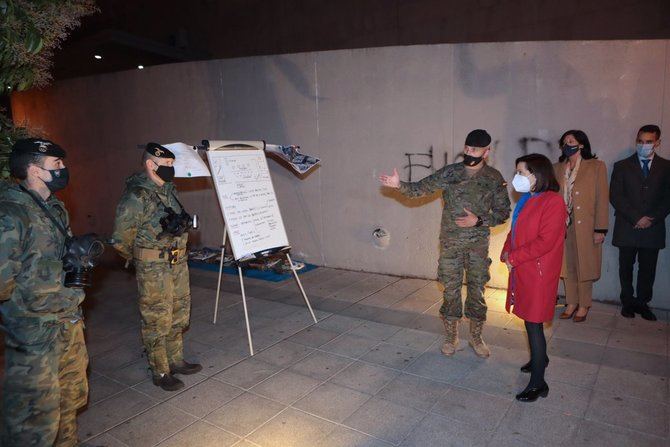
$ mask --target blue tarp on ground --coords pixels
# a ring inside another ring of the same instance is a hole
[[[243,269],[243,276],[246,277],[260,279],[275,282],[280,282],[292,278],[292,273],[279,274],[272,271],[262,271],[254,269]],[[188,261],[189,267],[199,269],[218,272],[219,268],[219,263],[208,263],[193,261]],[[301,274],[308,272],[317,268],[319,266],[305,263],[305,267],[297,272]],[[224,267],[223,272],[227,274],[237,275],[237,267]]]

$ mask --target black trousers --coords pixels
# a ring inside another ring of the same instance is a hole
[[[619,272],[621,291],[620,297],[622,305],[633,307],[638,305],[647,304],[652,298],[659,248],[619,247]],[[637,284],[634,293],[633,280],[633,269],[637,258],[638,264],[638,269]]]

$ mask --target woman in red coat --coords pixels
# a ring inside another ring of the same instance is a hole
[[[562,263],[565,235],[566,207],[562,196],[558,194],[559,188],[550,160],[541,154],[530,154],[516,160],[516,174],[513,181],[514,190],[522,194],[513,213],[512,227],[501,254],[501,261],[505,262],[510,270],[506,307],[508,312],[513,306],[513,313],[525,321],[531,353],[531,361],[522,367],[522,371],[532,373],[528,387],[516,396],[517,401],[534,402],[539,396],[547,397],[549,389],[544,379],[544,372],[549,360],[546,353],[546,342],[543,330],[543,323],[552,321],[555,311],[555,304]]]

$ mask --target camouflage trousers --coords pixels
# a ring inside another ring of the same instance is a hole
[[[171,266],[165,262],[148,262],[135,260],[139,294],[139,305],[142,321],[141,327],[143,343],[146,351],[150,367],[154,375],[167,374],[170,370],[169,365],[181,362],[183,358],[183,346],[182,333],[189,324],[191,303],[188,266],[185,261]]]
[[[3,314],[3,323],[6,329],[5,372],[2,408],[3,417],[2,446],[78,446],[76,419],[77,409],[87,404],[88,384],[86,373],[88,358],[83,332],[83,322],[44,322],[34,317],[8,317]]]
[[[461,319],[464,313],[467,318],[477,321],[486,321],[487,306],[483,296],[486,283],[490,280],[489,267],[492,260],[488,257],[489,241],[489,234],[464,234],[457,237],[443,239],[438,266],[438,278],[444,287],[444,300],[440,310],[440,315],[449,320]],[[464,307],[461,293],[464,271],[466,276],[467,294]]]

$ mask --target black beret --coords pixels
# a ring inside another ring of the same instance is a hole
[[[61,158],[66,158],[66,152],[58,145],[49,140],[34,138],[28,138],[26,139],[21,139],[16,141],[12,148],[12,154],[29,154],[47,156],[51,156]]]
[[[491,137],[485,130],[481,129],[475,129],[468,134],[465,141],[465,145],[472,147],[476,147],[481,148],[489,146],[491,142]]]
[[[176,158],[173,152],[158,143],[151,142],[146,145],[146,151],[150,154],[155,157],[162,158],[169,158],[174,159]]]

